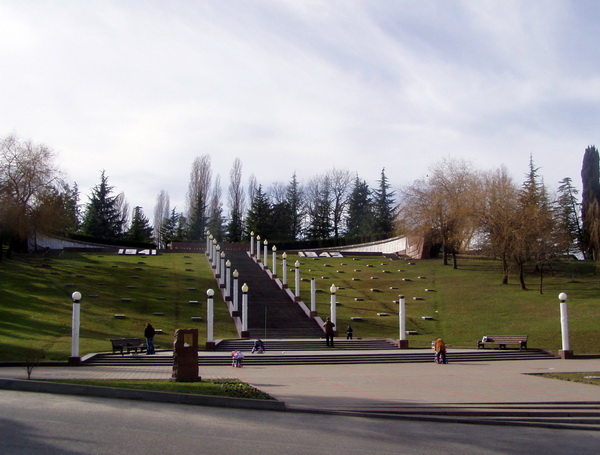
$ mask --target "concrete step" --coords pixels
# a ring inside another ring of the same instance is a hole
[[[430,350],[403,352],[398,349],[386,352],[374,351],[357,352],[353,351],[347,352],[337,348],[331,348],[326,352],[296,352],[291,354],[287,351],[269,351],[267,346],[267,352],[263,354],[251,354],[249,350],[241,350],[245,353],[244,366],[290,365],[314,365],[406,363],[422,363],[433,362],[433,354]],[[449,362],[465,362],[521,360],[537,360],[553,358],[544,352],[531,350],[525,351],[512,350],[494,351],[475,351],[449,353]],[[142,355],[123,355],[106,353],[97,355],[87,361],[85,365],[98,366],[159,366],[172,365],[173,360],[171,356],[158,355],[154,356]],[[199,353],[199,364],[206,366],[226,366],[231,364],[231,357],[230,352]]]

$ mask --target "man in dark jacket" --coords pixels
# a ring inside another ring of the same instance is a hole
[[[328,318],[327,316],[326,321],[323,325],[325,333],[327,347],[328,346],[334,347],[334,330],[335,324],[331,321],[329,317]]]
[[[150,323],[147,323],[144,333],[145,339],[146,337],[147,347],[147,354],[152,355],[150,354],[155,354],[155,349],[153,339],[156,333],[155,329],[153,327]]]

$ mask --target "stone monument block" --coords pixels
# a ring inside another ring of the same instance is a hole
[[[177,329],[174,336],[173,357],[173,370],[171,380],[175,382],[195,382],[200,381],[198,362],[198,329]]]

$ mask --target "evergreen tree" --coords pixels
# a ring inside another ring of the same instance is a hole
[[[575,248],[585,256],[585,249],[583,246],[583,240],[582,231],[579,213],[580,205],[577,200],[577,196],[578,192],[577,188],[573,187],[571,178],[567,177],[559,182],[558,193],[558,197],[556,203],[556,210],[563,228],[568,234],[571,241],[570,247]]]
[[[299,183],[295,171],[289,184],[286,191],[286,197],[290,219],[290,226],[289,238],[293,240],[297,240],[300,238],[302,231],[302,225],[303,213],[302,209],[303,203],[303,193]]]
[[[599,247],[597,240],[600,236],[597,230],[599,214],[597,208],[600,204],[600,158],[598,150],[595,146],[589,146],[585,149],[581,174],[582,182],[582,208],[581,212],[582,224],[582,239],[584,247],[587,253],[586,256],[597,260]]]
[[[395,193],[389,190],[391,187],[385,174],[385,168],[383,168],[381,172],[381,177],[378,182],[379,186],[374,192],[373,204],[374,226],[375,232],[383,238],[388,237],[394,233],[395,202],[394,197]]]
[[[126,239],[132,241],[142,243],[153,243],[153,229],[149,222],[148,218],[144,214],[142,209],[140,206],[136,206],[133,211],[131,226],[125,235]]]
[[[262,239],[269,239],[273,233],[272,212],[272,208],[270,202],[262,189],[262,185],[259,185],[255,193],[249,210],[247,216],[247,228],[249,232],[253,231],[256,235],[260,235]]]
[[[101,180],[99,184],[94,187],[85,211],[82,227],[83,233],[94,238],[108,240],[114,240],[119,238],[123,228],[122,214],[120,213],[118,204],[119,202],[118,196],[112,196],[113,187],[109,186],[108,179],[104,170],[101,173]]]
[[[349,199],[348,210],[346,221],[347,230],[346,231],[346,238],[359,237],[366,242],[373,232],[373,219],[372,206],[371,191],[366,181],[360,179],[357,174]]]
[[[165,247],[174,241],[182,241],[181,235],[178,239],[178,229],[180,225],[180,221],[181,215],[176,212],[175,208],[173,208],[170,213],[170,216],[164,220],[161,229],[160,233],[163,243]]]

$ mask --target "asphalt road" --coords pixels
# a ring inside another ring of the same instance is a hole
[[[373,454],[547,454],[596,454],[600,445],[599,432],[518,427],[454,424],[337,416],[297,412],[273,412],[140,402],[136,401],[54,395],[25,392],[0,391],[0,454],[15,455],[21,454],[66,455],[74,454],[147,455],[169,453],[188,454],[268,455]]]

